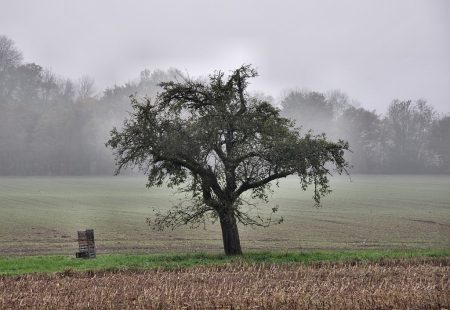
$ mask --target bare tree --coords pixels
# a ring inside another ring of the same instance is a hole
[[[5,71],[6,69],[20,65],[23,59],[22,53],[16,48],[14,42],[10,39],[4,35],[0,35],[0,72]]]
[[[89,76],[85,75],[80,78],[78,82],[77,96],[79,101],[85,101],[93,97],[95,92],[95,87],[94,89],[95,82],[93,78]]]

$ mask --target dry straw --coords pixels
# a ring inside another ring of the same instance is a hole
[[[104,308],[181,309],[367,309],[450,309],[450,258],[443,259],[406,261],[388,261],[376,263],[348,264],[285,265],[263,264],[250,265],[235,264],[219,267],[205,267],[182,269],[170,271],[159,270],[147,271],[96,272],[81,273],[69,272],[53,275],[30,275],[14,277],[0,277],[0,309],[33,308]]]

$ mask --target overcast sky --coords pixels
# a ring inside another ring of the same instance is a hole
[[[424,98],[441,112],[450,113],[450,0],[431,0],[315,1],[216,1],[212,0],[196,1],[181,0],[177,1],[91,1],[0,0],[0,33],[11,38],[23,53],[26,62],[34,62],[51,69],[57,74],[75,79],[87,74],[95,78],[98,91],[109,85],[123,83],[138,76],[143,69],[164,69],[175,67],[194,75],[205,75],[216,69],[231,70],[243,64],[252,64],[258,68],[260,74],[251,88],[278,97],[289,88],[302,88],[321,91],[340,89],[359,101],[363,107],[382,113],[394,98],[413,99]]]

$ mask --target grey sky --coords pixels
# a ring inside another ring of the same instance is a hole
[[[319,1],[186,1],[69,1],[12,1],[0,0],[0,33],[9,36],[23,52],[27,62],[35,62],[51,69],[58,74],[76,79],[85,74],[94,77],[100,90],[109,85],[120,84],[138,76],[140,70],[175,67],[194,75],[207,74],[215,69],[231,70],[244,63],[251,63],[259,69],[260,75],[251,88],[278,97],[284,90],[295,87],[321,91],[341,89],[360,102],[363,107],[382,113],[393,98],[408,99],[425,98],[441,112],[450,113],[450,1],[427,0]]]

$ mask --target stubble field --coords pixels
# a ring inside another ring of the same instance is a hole
[[[450,261],[447,257],[438,259],[401,261],[384,261],[376,263],[328,264],[300,265],[284,264],[280,265],[268,264],[239,265],[233,264],[217,267],[201,267],[168,271],[158,270],[139,272],[132,271],[116,272],[65,273],[49,275],[30,275],[14,277],[0,277],[0,308],[5,309],[31,308],[68,309],[116,309],[120,308],[157,309],[446,309],[450,308]]]

